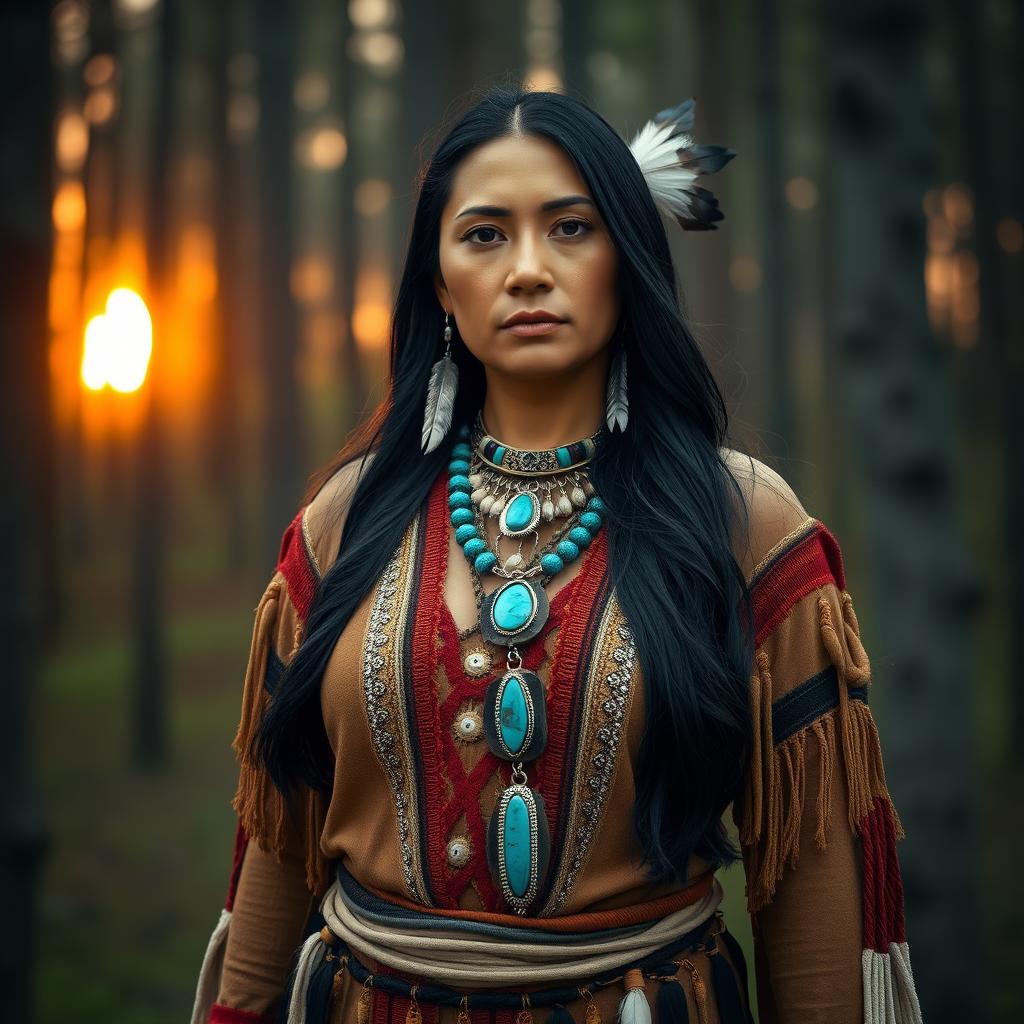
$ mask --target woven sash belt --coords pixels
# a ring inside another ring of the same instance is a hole
[[[672,911],[657,918],[623,926],[566,931],[554,919],[518,919],[515,925],[500,923],[511,915],[485,914],[462,916],[391,902],[368,891],[339,862],[337,875],[319,907],[326,928],[309,936],[300,951],[287,999],[289,1024],[313,1024],[320,1019],[319,977],[345,966],[360,981],[368,960],[423,979],[429,987],[463,991],[471,1002],[481,1003],[488,993],[512,995],[535,986],[558,984],[561,990],[591,987],[603,975],[621,978],[624,969],[640,964],[670,962],[679,950],[699,943],[714,923],[724,893],[716,877],[706,876],[679,896]],[[613,914],[580,915],[570,920],[584,924],[588,917],[605,924]],[[420,987],[420,999],[428,999],[425,989]]]

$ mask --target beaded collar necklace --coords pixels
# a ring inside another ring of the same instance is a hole
[[[488,685],[484,699],[484,734],[490,751],[511,765],[511,784],[501,792],[487,830],[487,862],[507,904],[522,916],[536,896],[548,865],[550,841],[541,793],[528,786],[524,763],[538,758],[547,744],[545,689],[537,674],[523,669],[519,646],[539,635],[549,617],[549,602],[543,585],[588,548],[603,524],[606,508],[583,469],[595,453],[599,434],[548,450],[525,450],[506,445],[486,432],[479,412],[472,429],[463,424],[449,462],[449,518],[470,565],[478,604],[481,636],[489,643],[508,648],[505,673]],[[565,524],[540,551],[538,524],[565,518]],[[489,572],[506,581],[485,597],[480,577]],[[497,517],[499,533],[492,547],[487,540],[485,517]],[[518,550],[506,557],[500,553],[501,538],[519,540]],[[522,544],[532,536],[533,552],[524,557]]]

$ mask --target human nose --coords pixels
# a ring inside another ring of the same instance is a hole
[[[527,231],[520,236],[520,240],[511,247],[512,261],[506,281],[506,288],[511,291],[522,289],[531,290],[539,286],[552,287],[553,278],[547,263],[542,245],[536,240],[531,232]]]

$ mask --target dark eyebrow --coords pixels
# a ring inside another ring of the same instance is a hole
[[[595,206],[592,200],[582,195],[570,195],[547,201],[540,206],[539,212],[546,212],[552,210],[574,205],[584,205]],[[470,215],[479,215],[497,217],[511,217],[511,211],[503,207],[488,205],[469,206],[458,214],[455,219]]]

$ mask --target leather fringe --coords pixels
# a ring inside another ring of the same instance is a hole
[[[257,607],[248,662],[244,681],[240,719],[232,747],[240,763],[239,781],[232,804],[239,817],[248,839],[256,841],[264,850],[273,851],[280,862],[287,844],[286,830],[291,816],[293,825],[302,829],[307,888],[314,894],[321,895],[330,884],[329,865],[320,850],[320,838],[325,812],[323,794],[304,786],[292,798],[292,808],[268,776],[253,749],[255,737],[270,700],[265,684],[268,662],[286,596],[284,583],[276,577],[268,585]],[[293,651],[301,640],[301,621],[296,624],[292,639]]]
[[[842,621],[837,629],[829,599],[821,596],[818,601],[819,629],[823,644],[838,674],[839,705],[780,743],[774,744],[772,730],[773,685],[769,657],[763,649],[757,651],[750,689],[753,742],[750,768],[740,810],[739,834],[748,856],[747,908],[752,915],[770,902],[787,866],[797,866],[806,787],[806,744],[813,739],[818,749],[818,785],[815,844],[825,850],[832,825],[832,801],[837,765],[844,774],[849,794],[848,825],[856,836],[860,819],[872,809],[876,796],[885,800],[891,808],[898,837],[903,838],[903,829],[889,796],[876,724],[867,703],[849,698],[847,690],[870,682],[870,666],[849,592],[841,592]]]

